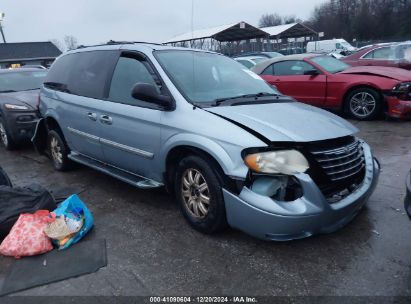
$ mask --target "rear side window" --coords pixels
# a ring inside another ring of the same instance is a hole
[[[274,70],[274,64],[269,65],[263,72],[262,75],[275,75]]]
[[[275,75],[281,76],[292,75],[304,75],[305,71],[316,69],[311,65],[309,64],[304,61],[287,61],[279,62],[274,65]]]
[[[389,59],[391,58],[393,53],[391,47],[383,47],[385,48],[380,48],[372,51],[365,55],[364,58],[369,59]]]
[[[254,65],[250,62],[246,60],[237,60],[240,64],[241,62],[241,64],[249,69],[251,69]]]
[[[117,60],[118,56],[116,51],[93,51],[91,52],[84,52],[65,55],[57,60],[53,65],[45,81],[45,86],[54,89],[81,96],[99,99],[103,99],[105,94],[106,86],[116,60]]]

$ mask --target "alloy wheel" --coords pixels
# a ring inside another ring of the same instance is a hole
[[[8,139],[6,131],[4,126],[3,123],[0,122],[0,138],[3,143],[5,147],[7,147],[9,143],[8,144]]]
[[[61,147],[58,140],[54,137],[52,137],[50,144],[50,148],[53,160],[58,163],[61,164],[63,163],[63,156]]]
[[[360,92],[354,95],[353,95],[350,101],[350,109],[352,113],[358,117],[363,118],[365,118],[369,116],[375,111],[377,104],[375,97],[371,94],[367,92]]]
[[[210,193],[208,185],[204,177],[198,170],[194,169],[187,169],[182,176],[181,185],[181,194],[187,209],[194,217],[201,219],[206,217],[208,213],[209,209],[210,199]]]

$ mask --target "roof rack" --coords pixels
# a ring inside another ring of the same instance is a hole
[[[114,45],[133,44],[148,44],[162,46],[165,44],[157,43],[148,42],[140,41],[119,41],[109,40],[107,43],[103,44],[91,45],[87,46],[83,45],[80,45],[76,48],[79,49],[91,47],[95,47],[109,45]]]

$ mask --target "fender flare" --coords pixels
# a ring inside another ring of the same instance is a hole
[[[218,143],[206,137],[194,134],[182,133],[184,134],[178,134],[168,139],[162,146],[160,153],[161,164],[160,165],[160,172],[166,172],[166,165],[167,157],[172,149],[180,146],[197,148],[211,155],[218,163],[221,167],[224,173],[229,176],[245,177],[249,169],[244,165],[238,167],[238,162],[241,158],[240,152],[237,160],[233,159],[225,149]],[[240,164],[243,164],[242,159]],[[241,150],[240,146],[238,150]]]

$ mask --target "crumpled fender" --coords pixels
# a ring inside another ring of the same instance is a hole
[[[190,146],[201,150],[211,155],[220,165],[226,175],[240,177],[246,177],[248,170],[243,161],[239,152],[237,159],[232,159],[227,151],[217,142],[206,137],[194,134],[183,133],[171,137],[162,145],[162,149],[160,153],[160,159],[164,160],[161,164],[161,172],[165,172],[166,168],[166,159],[169,152],[174,148],[180,146]],[[242,151],[242,147],[232,147],[237,148]]]

